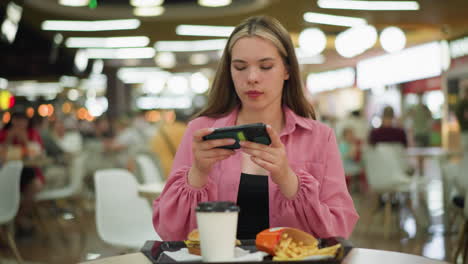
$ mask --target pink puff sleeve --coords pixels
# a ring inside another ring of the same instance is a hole
[[[276,221],[273,221],[279,226],[289,226],[299,228],[321,238],[332,237],[338,236],[348,238],[351,234],[355,224],[359,218],[355,210],[352,199],[347,190],[342,163],[334,134],[330,128],[323,136],[326,143],[319,150],[323,159],[307,168],[292,168],[299,180],[299,187],[296,196],[291,199],[284,197],[278,189],[274,194],[273,202],[276,207]]]
[[[164,189],[159,198],[156,199],[153,204],[153,226],[162,239],[166,241],[177,240],[185,240],[189,232],[196,227],[195,208],[199,202],[213,200],[215,200],[217,195],[217,187],[215,183],[209,179],[208,183],[202,188],[196,188],[189,185],[187,181],[187,176],[192,164],[192,135],[197,129],[192,120],[188,126],[177,152],[174,160],[172,170]]]

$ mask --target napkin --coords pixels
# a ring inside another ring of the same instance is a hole
[[[232,262],[255,261],[262,261],[264,257],[268,255],[266,252],[258,251],[252,253],[239,247],[235,247],[235,257],[231,260]],[[190,254],[187,248],[181,248],[180,250],[172,252],[168,251],[164,251],[164,255],[165,254],[174,260],[179,262],[190,261],[201,261],[203,257],[196,255]]]

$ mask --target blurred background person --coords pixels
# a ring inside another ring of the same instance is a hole
[[[339,121],[337,125],[337,135],[344,135],[344,129],[348,128],[352,128],[355,137],[361,141],[364,142],[368,139],[367,138],[369,131],[369,125],[367,120],[363,117],[362,112],[362,111],[358,109],[352,111],[344,118]]]
[[[374,145],[381,142],[390,143],[399,143],[406,147],[408,146],[408,142],[406,132],[402,128],[394,126],[394,111],[391,106],[387,106],[383,109],[382,118],[382,122],[380,127],[371,130],[369,137],[369,144]]]
[[[0,147],[3,151],[2,160],[2,164],[9,160],[23,160],[23,168],[20,181],[21,195],[20,209],[19,209],[16,220],[17,226],[17,232],[19,236],[32,236],[33,228],[32,218],[35,201],[35,196],[43,187],[45,180],[43,173],[39,166],[36,162],[40,160],[40,156],[44,155],[43,142],[39,132],[32,127],[31,122],[23,111],[17,109],[12,112],[10,121],[0,131]]]
[[[361,157],[362,155],[362,151],[361,147],[362,141],[356,137],[354,131],[352,127],[344,127],[339,144],[339,148],[343,162],[347,185],[348,185],[348,189],[352,190],[354,183],[354,178],[359,177],[361,182],[360,190],[365,190],[367,185],[363,173],[363,169]]]
[[[464,153],[468,153],[468,87],[465,87],[462,92],[462,97],[461,99],[456,106],[455,113],[458,122],[460,127],[461,135],[461,139]]]
[[[151,140],[151,150],[159,161],[162,167],[165,178],[166,180],[171,170],[173,161],[178,147],[181,141],[187,126],[186,121],[187,123],[188,116],[187,116],[181,112],[168,111],[163,114],[162,122],[159,125],[159,126],[155,134]]]
[[[431,130],[433,122],[432,114],[428,107],[424,104],[423,99],[423,94],[419,92],[418,96],[418,100],[417,104],[411,107],[405,115],[404,119],[410,119],[409,123],[411,124],[410,128],[414,139],[414,143],[416,147],[428,147],[430,144],[430,140]]]

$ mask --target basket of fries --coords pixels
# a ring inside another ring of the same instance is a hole
[[[340,255],[341,243],[326,247],[319,247],[319,240],[313,236],[303,231],[293,228],[281,227],[279,228],[273,228],[267,229],[257,234],[255,242],[257,249],[268,253],[273,256],[273,261],[284,261],[331,258],[336,258],[339,253]]]

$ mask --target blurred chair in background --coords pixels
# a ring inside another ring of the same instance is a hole
[[[163,173],[160,167],[161,166],[157,166],[155,161],[149,155],[140,153],[141,154],[137,154],[136,158],[136,162],[139,169],[139,172],[142,177],[142,183],[146,184],[151,183],[161,183],[165,181],[165,178],[163,177]]]
[[[468,205],[468,190],[465,194],[463,216],[464,214],[464,221],[463,221],[460,234],[456,248],[454,252],[453,259],[453,263],[458,263],[459,256],[462,260],[462,263],[467,264],[468,264]]]
[[[20,201],[20,177],[23,166],[22,161],[10,161],[5,163],[3,167],[0,170],[0,233],[6,233],[7,242],[14,254],[18,263],[22,263],[22,258],[17,248],[14,236],[14,220],[18,212]]]
[[[98,235],[103,241],[112,245],[134,250],[139,250],[147,240],[161,240],[159,236],[153,228],[152,219],[152,209],[146,200],[138,196],[137,189],[137,182],[134,176],[129,171],[122,169],[106,169],[97,171],[94,176],[96,199],[96,222]]]
[[[429,220],[429,215],[423,194],[424,182],[418,177],[411,177],[407,174],[404,159],[404,150],[402,144],[380,143],[372,147],[366,148],[364,152],[364,159],[365,169],[371,193],[377,194],[373,201],[375,203],[374,208],[369,212],[374,215],[368,218],[371,222],[368,226],[372,223],[376,212],[381,205],[382,200],[384,203],[384,237],[387,238],[390,232],[392,217],[392,203],[399,203],[398,199],[403,198],[407,206],[411,211],[416,221],[416,224],[421,226],[421,222],[425,222]],[[418,215],[415,210],[415,202],[422,202],[419,206],[424,208],[424,215]],[[399,228],[399,219],[397,222]]]
[[[43,190],[37,194],[35,198],[38,203],[39,201],[38,207],[36,207],[36,212],[39,217],[39,220],[42,224],[45,216],[47,216],[46,211],[52,209],[57,213],[60,213],[54,216],[60,225],[61,213],[65,211],[72,211],[79,222],[81,220],[83,205],[82,196],[81,196],[84,183],[85,169],[86,163],[85,165],[86,156],[83,154],[79,154],[72,159],[70,167],[67,170],[67,174],[69,179],[68,184],[62,187]],[[44,230],[46,227],[44,224],[43,226]]]

